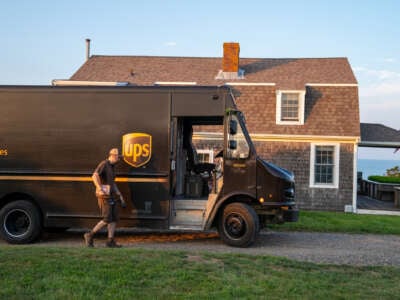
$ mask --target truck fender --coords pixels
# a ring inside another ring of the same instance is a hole
[[[18,192],[12,192],[14,193],[10,193],[2,195],[1,194],[0,201],[0,209],[4,206],[11,202],[20,200],[24,200],[29,201],[31,202],[41,210],[40,206],[38,204],[30,194]]]
[[[219,212],[221,208],[230,203],[236,202],[240,202],[250,204],[255,198],[253,194],[241,191],[239,192],[232,192],[226,195],[216,202],[216,204],[210,213],[208,219],[206,220],[204,224],[205,224],[204,228],[205,230],[209,230],[213,225],[216,225],[215,222]]]

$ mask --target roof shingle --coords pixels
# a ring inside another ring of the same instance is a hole
[[[95,55],[85,62],[80,68],[70,79],[86,81],[112,81],[127,82],[138,85],[152,85],[156,82],[195,82],[199,85],[220,85],[233,80],[226,80],[216,79],[217,74],[222,68],[222,58],[180,57],[134,56],[99,56]],[[279,59],[257,58],[241,58],[239,68],[244,70],[244,79],[237,80],[238,82],[257,83],[275,83],[278,89],[303,89],[307,83],[342,84],[358,84],[347,58],[295,58]]]
[[[387,126],[381,124],[367,123],[360,123],[361,138],[361,142],[380,142],[391,143],[400,144],[400,131]]]

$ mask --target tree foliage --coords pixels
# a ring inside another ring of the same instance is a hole
[[[386,176],[393,177],[400,177],[400,171],[399,166],[396,166],[392,168],[386,170]]]

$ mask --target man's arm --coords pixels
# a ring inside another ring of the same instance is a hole
[[[114,181],[114,189],[116,193],[119,197],[120,199],[121,205],[124,209],[126,207],[126,203],[121,193],[118,188],[118,187],[115,183]]]
[[[96,194],[103,195],[105,195],[106,194],[104,190],[102,189],[100,177],[98,173],[96,172],[94,172],[92,176],[92,180],[96,188]]]

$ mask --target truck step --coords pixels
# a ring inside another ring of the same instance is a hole
[[[204,212],[203,210],[193,210],[185,209],[183,210],[175,210],[172,212],[171,221],[171,225],[185,225],[194,226],[192,225],[198,226],[202,225]]]
[[[175,230],[192,231],[201,231],[203,230],[202,226],[198,226],[192,225],[193,226],[187,225],[172,225],[168,228],[171,230]]]
[[[173,206],[175,210],[204,210],[206,207],[207,203],[207,199],[203,199],[205,200],[174,200],[174,206]]]

